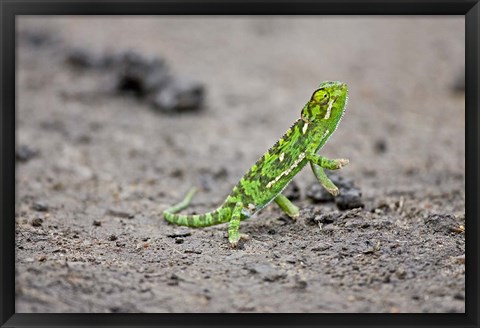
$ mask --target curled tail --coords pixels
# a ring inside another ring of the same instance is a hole
[[[229,208],[221,207],[214,211],[209,212],[204,214],[195,214],[191,215],[177,214],[176,213],[186,208],[190,203],[196,191],[196,188],[192,188],[181,202],[167,209],[163,212],[164,218],[169,222],[174,224],[192,227],[204,227],[222,223],[227,222],[230,215]]]

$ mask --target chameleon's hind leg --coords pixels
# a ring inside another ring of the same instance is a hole
[[[239,233],[239,228],[242,215],[243,204],[241,202],[237,202],[233,210],[230,221],[229,220],[228,235],[229,241],[231,246],[234,248],[237,246],[240,239],[249,239],[248,235]]]
[[[188,207],[191,202],[193,197],[197,190],[196,188],[191,188],[182,201],[165,210],[173,214],[179,212],[184,209]]]
[[[290,217],[294,219],[298,217],[299,215],[299,211],[298,207],[293,204],[287,197],[281,194],[279,194],[274,200],[281,209]]]
[[[334,196],[338,196],[339,194],[339,190],[338,188],[329,178],[322,167],[312,162],[310,162],[313,172],[317,179],[320,183],[328,192]]]

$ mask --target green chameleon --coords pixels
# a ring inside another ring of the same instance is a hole
[[[252,216],[274,200],[286,214],[293,218],[299,217],[299,209],[294,205],[281,193],[293,178],[309,162],[317,179],[326,190],[336,197],[340,191],[325,174],[324,169],[334,170],[342,168],[350,162],[346,159],[329,159],[317,154],[337,127],[344,113],[348,98],[346,84],[339,82],[323,82],[302,109],[301,116],[287,131],[250,169],[240,180],[221,206],[215,210],[205,214],[193,215],[174,214],[189,206],[196,189],[192,189],[188,192],[183,201],[165,210],[163,214],[167,221],[174,224],[192,227],[204,227],[229,222],[228,233],[228,238],[232,247],[236,247],[241,237],[247,239],[247,235],[239,233],[240,222]]]

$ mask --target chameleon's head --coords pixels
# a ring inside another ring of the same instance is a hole
[[[309,123],[338,123],[343,115],[348,99],[348,92],[346,84],[341,82],[334,82],[329,81],[325,82],[322,82],[317,90],[313,94],[309,101],[302,110],[301,116],[303,120]]]

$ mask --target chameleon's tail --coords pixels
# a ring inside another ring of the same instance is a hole
[[[226,216],[220,214],[225,214],[221,208],[214,211],[199,215],[195,214],[191,215],[174,214],[188,207],[193,197],[196,192],[196,188],[192,188],[181,202],[167,209],[163,212],[164,218],[169,222],[174,224],[192,227],[202,227],[209,226],[225,222],[221,218]]]

